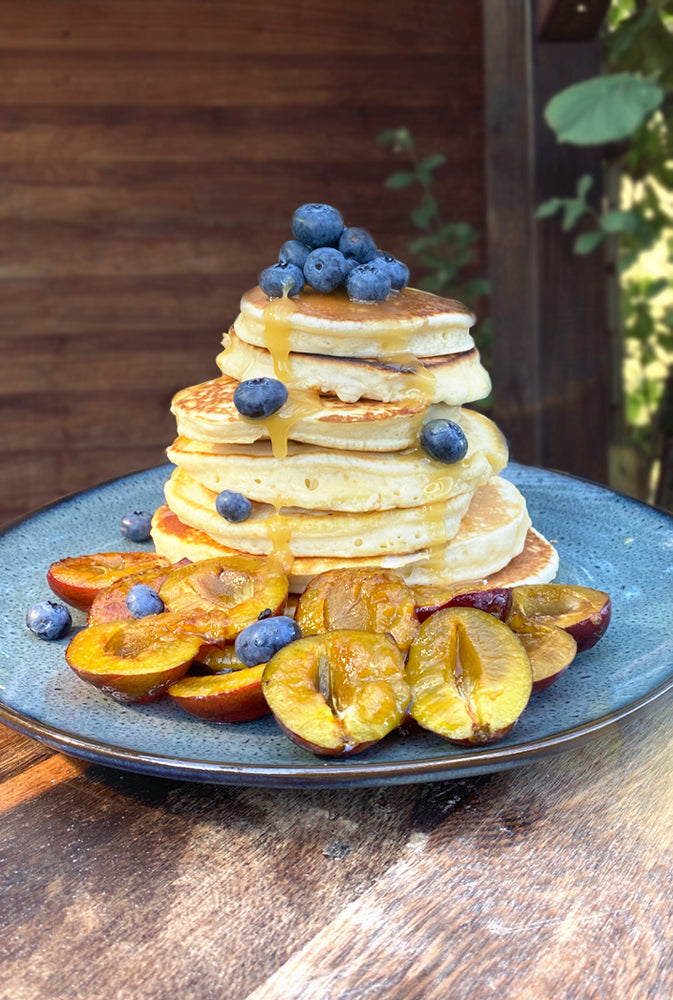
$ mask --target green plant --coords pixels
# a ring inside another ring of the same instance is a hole
[[[414,136],[407,127],[381,131],[376,140],[390,148],[392,154],[405,156],[409,168],[394,172],[385,179],[385,187],[394,191],[415,187],[420,189],[420,200],[410,213],[410,220],[419,235],[409,241],[408,247],[411,254],[420,264],[422,273],[413,283],[427,291],[456,297],[474,309],[480,300],[490,294],[490,284],[487,278],[479,276],[465,277],[465,273],[474,266],[480,234],[471,224],[463,221],[446,221],[436,193],[435,174],[447,161],[443,153],[434,153],[421,157],[418,152]],[[478,341],[481,352],[487,352],[490,332],[488,321],[484,320],[479,323]]]
[[[579,178],[573,196],[551,198],[538,207],[538,218],[560,215],[563,230],[574,233],[573,248],[577,254],[589,254],[602,247],[615,263],[619,281],[620,353],[617,360],[624,372],[623,420],[619,443],[636,449],[643,465],[654,467],[661,445],[661,415],[670,404],[664,398],[673,357],[673,299],[670,295],[673,261],[673,0],[614,0],[609,10],[603,37],[604,73],[555,94],[545,109],[545,118],[560,142],[603,147],[607,195],[600,204],[593,199],[592,180],[588,174]],[[646,262],[657,247],[659,252],[655,266]],[[650,277],[648,269],[656,267],[657,277]]]

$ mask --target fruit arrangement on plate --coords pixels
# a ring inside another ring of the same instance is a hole
[[[166,502],[152,513],[132,511],[121,522],[123,536],[135,544],[153,540],[155,551],[107,552],[60,559],[48,568],[47,583],[65,604],[42,602],[28,612],[27,626],[43,639],[63,638],[73,626],[68,605],[87,613],[87,625],[70,640],[65,659],[78,676],[122,702],[146,702],[162,696],[207,722],[243,722],[270,712],[293,741],[316,754],[339,755],[363,750],[411,721],[460,745],[488,744],[509,732],[534,692],[543,690],[606,631],[611,599],[603,591],[554,583],[559,561],[553,545],[533,528],[522,493],[501,474],[509,460],[505,438],[490,418],[464,406],[487,395],[491,385],[469,330],[475,318],[463,304],[408,287],[408,267],[378,247],[367,230],[345,225],[340,213],[330,205],[305,204],[292,217],[292,238],[281,246],[277,262],[261,272],[258,285],[242,296],[240,314],[223,339],[219,378],[179,391],[172,402],[179,435],[167,451],[174,468],[164,488]]]
[[[56,596],[88,614],[87,623],[68,643],[66,661],[79,677],[121,702],[148,702],[165,695],[187,713],[210,723],[239,723],[272,713],[284,733],[297,744],[320,756],[360,752],[409,721],[466,747],[493,742],[508,733],[525,708],[533,692],[545,690],[581,652],[600,640],[610,621],[611,602],[607,593],[589,588],[553,583],[500,588],[472,585],[414,590],[392,569],[332,569],[313,578],[292,609],[287,576],[280,565],[267,557],[213,558],[170,565],[163,558],[147,552],[120,552],[65,558],[51,565],[47,579]],[[52,623],[44,638],[62,638],[70,628],[70,615],[61,603],[42,602],[42,620]]]

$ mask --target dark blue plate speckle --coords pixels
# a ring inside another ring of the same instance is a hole
[[[155,509],[163,500],[162,488],[171,468],[163,466],[116,480],[57,503],[10,527],[0,538],[0,590],[4,635],[0,650],[0,720],[55,748],[87,760],[154,775],[220,783],[323,786],[416,782],[462,777],[514,766],[576,745],[634,714],[673,687],[673,518],[653,508],[581,479],[512,464],[506,474],[525,494],[535,527],[556,543],[560,557],[559,580],[609,591],[613,604],[613,619],[606,635],[596,647],[580,655],[560,679],[545,692],[535,695],[508,738],[487,748],[458,748],[428,733],[391,736],[363,754],[347,759],[320,759],[296,747],[283,736],[270,718],[237,725],[212,725],[193,719],[165,700],[144,706],[122,706],[78,679],[65,664],[63,655],[68,639],[48,644],[32,635],[25,626],[25,613],[34,602],[51,596],[44,577],[50,563],[64,556],[144,547],[122,538],[118,523],[129,509]],[[82,624],[85,617],[74,612],[75,624]]]

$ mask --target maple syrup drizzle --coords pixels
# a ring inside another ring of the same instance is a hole
[[[279,562],[286,574],[290,575],[295,558],[290,549],[290,539],[291,531],[288,520],[280,513],[280,509],[278,506],[267,519],[265,524],[268,537],[271,543],[271,556]]]
[[[296,310],[296,305],[287,295],[271,300],[263,310],[264,338],[265,346],[271,355],[276,376],[280,380],[290,384],[292,380],[292,369],[289,362],[290,348],[291,318]]]
[[[436,377],[422,362],[417,356],[408,351],[401,351],[379,358],[382,364],[403,374],[407,377],[408,387],[404,395],[408,398],[419,398],[427,407],[434,401]]]

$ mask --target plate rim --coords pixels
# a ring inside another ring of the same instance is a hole
[[[590,739],[633,717],[673,690],[673,671],[664,680],[635,699],[606,714],[546,736],[506,745],[495,744],[446,756],[416,757],[412,760],[369,761],[358,756],[343,757],[343,763],[333,757],[308,759],[306,764],[261,764],[147,753],[89,736],[81,736],[7,705],[0,694],[0,721],[11,728],[56,750],[93,763],[157,777],[217,784],[324,787],[447,780],[517,766],[578,747]],[[3,525],[0,538],[36,517],[73,500],[80,499],[112,485],[173,468],[171,464],[164,462],[147,468],[113,477],[80,491],[75,491],[43,505]],[[630,503],[661,515],[673,522],[671,512],[590,479],[565,472],[510,461],[504,471],[564,478],[585,484],[600,493],[623,498]]]

